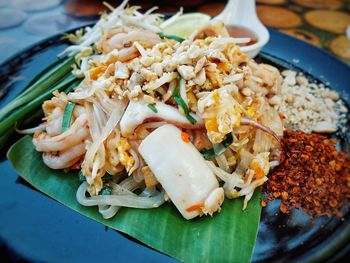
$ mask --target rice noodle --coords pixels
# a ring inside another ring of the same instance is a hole
[[[32,134],[36,132],[37,131],[44,130],[46,129],[46,125],[41,124],[41,125],[31,128],[23,129],[22,130],[17,128],[16,126],[15,128],[16,132],[22,134]]]
[[[137,195],[132,192],[139,188],[141,185],[137,183],[130,177],[128,177],[119,184],[119,185],[115,183],[109,183],[112,189],[112,194],[115,195],[128,195],[137,196]],[[106,205],[99,205],[99,211],[103,218],[107,219],[112,217],[119,211],[121,207],[120,206]],[[153,195],[156,195],[157,191],[156,193],[155,187],[154,189],[146,189],[138,196],[150,197]]]
[[[76,196],[78,202],[82,205],[86,206],[107,205],[126,207],[139,208],[147,209],[148,208],[154,208],[158,207],[164,203],[164,192],[160,192],[156,195],[151,197],[142,197],[130,195],[102,195],[98,196],[86,197],[86,195],[88,184],[87,182],[83,182],[78,189]]]

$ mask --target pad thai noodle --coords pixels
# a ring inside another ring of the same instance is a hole
[[[161,33],[165,26],[182,16],[182,11],[166,20],[162,15],[154,13],[155,7],[141,15],[137,7],[127,7],[126,0],[117,8],[111,8],[110,14],[104,14],[95,26],[66,37],[76,42],[64,51],[60,56],[74,56],[77,63],[72,73],[83,80],[81,84],[68,94],[55,92],[54,97],[43,103],[44,121],[35,131],[33,142],[37,151],[42,152],[43,162],[52,169],[80,170],[81,185],[77,190],[77,201],[84,206],[97,206],[104,219],[113,217],[121,207],[155,208],[170,200],[186,219],[204,215],[211,215],[219,211],[225,197],[229,199],[244,197],[244,210],[256,189],[269,179],[267,175],[272,167],[278,165],[280,142],[284,128],[279,114],[269,103],[269,98],[280,93],[281,77],[279,70],[269,64],[259,64],[240,51],[239,44],[249,42],[249,38],[232,38],[221,21],[211,20],[185,39],[174,36],[167,36]]]

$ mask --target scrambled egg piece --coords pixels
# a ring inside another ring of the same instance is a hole
[[[267,175],[269,172],[270,167],[269,160],[269,152],[264,152],[256,155],[253,159],[250,164],[250,170],[251,168],[254,172],[254,178],[256,179],[260,179]]]
[[[107,68],[107,66],[103,65],[101,66],[95,67],[90,69],[89,71],[89,75],[91,80],[96,80],[104,73]]]
[[[232,132],[232,130],[240,125],[242,111],[233,96],[231,90],[222,88],[213,91],[208,95],[198,101],[198,110],[201,116],[204,120],[207,133],[208,137],[212,143],[216,144],[221,142],[225,138],[226,134]]]
[[[118,155],[119,160],[121,164],[125,167],[126,171],[128,171],[128,173],[133,166],[135,162],[135,161],[128,151],[132,148],[131,147],[127,140],[127,139],[122,137],[119,141],[117,145]]]

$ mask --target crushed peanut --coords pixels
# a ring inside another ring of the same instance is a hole
[[[346,116],[348,111],[343,102],[339,98],[338,93],[329,89],[322,84],[311,83],[307,78],[291,70],[286,70],[282,72],[283,80],[281,87],[281,93],[270,98],[269,103],[274,106],[275,109],[284,116],[284,123],[286,127],[297,129],[308,133],[312,132],[327,133],[335,132],[339,128],[344,129],[346,122]]]

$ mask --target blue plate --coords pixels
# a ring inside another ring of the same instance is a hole
[[[0,251],[2,255],[1,259],[60,262],[99,262],[109,260],[115,262],[175,262],[177,261],[141,244],[129,237],[121,234],[83,216],[67,208],[26,184],[14,171],[5,157],[6,152],[2,150],[0,166],[1,175],[0,191],[1,195],[0,202]],[[296,261],[305,262],[334,261],[344,259],[349,255],[350,247],[350,212],[345,213],[344,219],[323,217],[311,219],[300,210],[293,210],[290,214],[286,215],[279,213],[278,200],[269,203],[263,212],[253,259],[256,262],[273,262]],[[271,30],[271,40],[263,50],[259,59],[273,63],[283,68],[292,68],[305,73],[337,90],[348,104],[350,72],[349,67],[322,50],[276,31]],[[26,84],[39,72],[54,61],[57,54],[68,45],[60,41],[60,36],[56,36],[43,41],[11,58],[0,66],[0,107],[6,104],[22,91]],[[19,137],[15,136],[8,141],[8,146]]]

